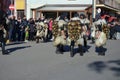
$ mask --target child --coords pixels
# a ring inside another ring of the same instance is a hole
[[[28,42],[29,34],[29,27],[28,25],[25,29],[25,42]]]

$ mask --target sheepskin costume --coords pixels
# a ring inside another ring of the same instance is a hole
[[[40,22],[36,23],[37,27],[36,25],[37,30],[36,37],[41,37],[39,38],[46,37],[48,33],[48,26],[43,22]]]
[[[82,29],[80,25],[80,22],[74,18],[76,18],[77,17],[72,17],[75,19],[71,20],[72,21],[68,23],[68,34],[67,43],[70,47],[72,41],[75,41],[75,46],[80,45],[84,44],[83,43],[83,39],[81,35]]]
[[[81,38],[81,35],[80,35],[78,40],[75,42],[75,46],[82,45],[83,45],[84,41],[82,36]],[[69,45],[71,45],[71,41],[72,41],[68,36],[67,41],[67,45],[71,46]]]
[[[63,36],[59,36],[57,37],[56,38],[53,44],[55,45],[53,46],[56,46],[60,44],[65,45],[66,45],[67,42],[66,39],[65,40]]]
[[[53,27],[54,31],[53,29],[54,39],[53,45],[56,46],[56,53],[59,54],[63,54],[64,50],[63,51],[63,46],[66,45],[67,41],[66,42],[66,37],[65,33],[66,27],[63,25],[67,25],[67,21],[66,23],[63,19],[60,19],[58,22],[57,21]]]
[[[56,46],[60,44],[65,45],[66,44],[66,40],[65,37],[66,39],[64,32],[65,29],[64,26],[65,25],[68,23],[63,20],[59,20],[57,24],[58,26],[58,30],[57,37],[55,39],[53,44],[55,45],[53,46]],[[63,30],[62,31],[62,29],[63,29]]]
[[[81,19],[78,17],[75,17],[71,18],[71,21],[77,21],[75,20],[79,21]]]
[[[104,46],[106,44],[107,38],[105,33],[103,32],[98,31],[96,32],[96,36],[97,40],[96,38],[95,43],[96,47]]]
[[[107,24],[106,20],[104,19],[100,19],[94,22],[96,26],[97,25],[100,25]]]
[[[80,19],[80,22],[83,24],[89,24],[91,22],[86,18],[82,19]]]
[[[64,26],[65,25],[68,23],[63,20],[59,20],[58,23],[59,30],[57,31],[61,31],[62,27],[64,31],[65,30],[66,30]]]

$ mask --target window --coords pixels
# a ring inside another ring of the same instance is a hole
[[[104,4],[105,2],[105,0],[99,0],[99,4]]]
[[[23,18],[24,16],[24,10],[17,10],[17,17],[19,17]]]

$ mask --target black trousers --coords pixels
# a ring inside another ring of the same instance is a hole
[[[34,32],[29,32],[29,40],[32,40],[33,42],[34,38]]]
[[[50,29],[48,32],[48,39],[51,39],[52,37],[52,31]]]

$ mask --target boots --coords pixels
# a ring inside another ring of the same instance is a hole
[[[36,43],[39,43],[39,37],[36,37]]]
[[[74,57],[74,46],[70,46],[70,57]]]
[[[87,41],[86,37],[82,38],[84,39],[84,47],[87,47]]]
[[[56,47],[56,54],[63,54],[64,50],[63,51],[63,46],[64,45],[60,44]]]
[[[95,42],[95,40],[92,36],[91,41],[92,39],[92,44],[96,43]]]
[[[58,54],[60,54],[60,50],[58,46],[57,45],[55,53]]]
[[[70,50],[70,57],[74,57],[74,48],[75,42],[73,41],[71,41]]]
[[[98,55],[105,56],[105,52],[103,46],[100,46],[99,49],[100,50]]]
[[[80,56],[83,56],[83,50],[82,45],[78,45],[78,51],[80,54]]]

